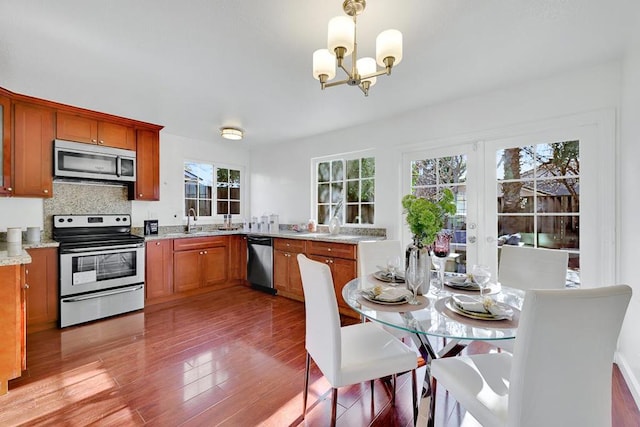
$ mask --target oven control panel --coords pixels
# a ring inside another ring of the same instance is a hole
[[[131,225],[131,219],[129,214],[103,214],[99,215],[53,215],[53,224],[54,228],[66,228],[89,227],[129,226]]]

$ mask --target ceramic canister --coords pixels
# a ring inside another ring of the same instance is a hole
[[[41,238],[41,231],[39,227],[27,227],[27,242],[33,243],[40,242]]]
[[[6,238],[8,243],[21,243],[22,239],[22,228],[12,227],[11,228],[7,228],[7,238]]]

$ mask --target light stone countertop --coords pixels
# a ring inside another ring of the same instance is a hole
[[[268,237],[319,241],[337,243],[356,244],[361,241],[381,240],[385,240],[385,237],[358,235],[352,235],[344,234],[332,235],[328,233],[313,233],[305,232],[283,231],[276,233],[247,233],[241,230],[219,230],[215,231],[205,231],[187,234],[188,233],[161,233],[157,235],[152,235],[144,236],[146,241],[166,239],[209,237],[229,235],[239,235],[262,236]]]
[[[57,247],[60,245],[57,241],[47,240],[46,241],[36,242],[12,243],[0,242],[0,266],[18,265],[31,263],[31,258],[26,250],[37,248]]]

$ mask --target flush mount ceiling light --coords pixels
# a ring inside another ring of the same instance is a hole
[[[221,135],[223,138],[231,140],[241,140],[243,137],[243,131],[239,129],[235,128],[228,127],[224,127],[220,129]]]
[[[356,24],[356,17],[364,11],[366,4],[366,0],[344,0],[343,9],[347,16],[340,16],[332,18],[328,25],[328,49],[318,49],[313,54],[313,77],[320,81],[321,89],[344,84],[352,86],[358,86],[367,97],[369,90],[376,82],[377,76],[390,75],[393,66],[399,64],[402,59],[402,34],[397,30],[392,29],[384,31],[376,37],[376,59],[366,57],[357,59]],[[348,78],[343,80],[327,83],[336,75],[336,64],[347,74]],[[343,63],[345,57],[352,54],[351,71],[344,67]],[[377,71],[376,63],[385,69]]]

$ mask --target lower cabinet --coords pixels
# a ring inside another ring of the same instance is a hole
[[[356,245],[350,244],[309,241],[307,244],[307,251],[309,258],[326,264],[330,267],[334,285],[334,289],[340,312],[351,317],[359,318],[359,315],[349,307],[342,297],[342,288],[350,281],[357,277]]]
[[[229,235],[229,280],[237,284],[247,284],[247,237],[243,235]]]
[[[26,323],[25,292],[26,288],[25,277],[25,268],[22,264],[0,267],[0,304],[0,348],[0,395],[6,394],[8,390],[8,381],[21,375],[22,371],[26,369]]]
[[[54,247],[49,248],[37,248],[29,249],[28,252],[32,259],[31,263],[25,266],[26,283],[28,284],[26,305],[27,309],[27,329],[29,333],[57,327],[59,307],[58,272],[58,250]]]
[[[302,240],[276,238],[274,240],[273,277],[274,285],[279,295],[298,300],[303,302],[304,296],[300,272],[297,260],[297,254],[305,252],[306,246],[306,242]]]
[[[155,300],[171,296],[173,293],[173,239],[160,240],[150,241],[146,243],[145,286],[145,303]]]
[[[202,288],[224,287],[228,280],[228,257],[227,236],[211,237],[176,239],[174,241],[173,268],[174,290],[178,292],[190,291]]]

